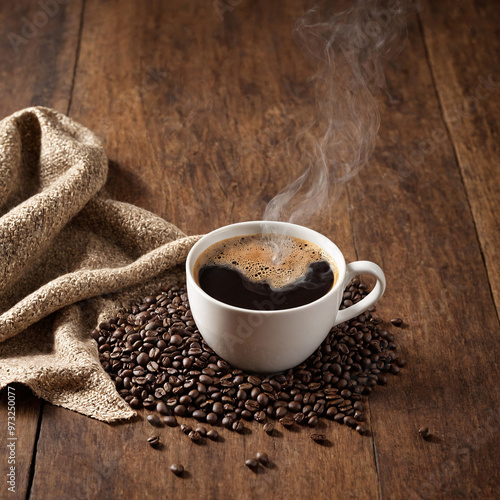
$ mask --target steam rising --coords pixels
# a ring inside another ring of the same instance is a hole
[[[297,146],[301,152],[301,162],[305,167],[304,173],[270,201],[264,213],[264,220],[280,220],[306,225],[317,213],[330,209],[341,193],[339,188],[353,178],[368,161],[373,150],[380,122],[378,109],[373,95],[384,87],[385,79],[383,70],[384,64],[402,50],[406,41],[406,24],[405,17],[409,9],[407,3],[402,1],[382,2],[374,0],[358,0],[347,10],[333,14],[325,21],[325,14],[316,8],[309,11],[295,23],[294,39],[309,59],[320,68],[311,81],[314,86],[318,118],[297,136]]]

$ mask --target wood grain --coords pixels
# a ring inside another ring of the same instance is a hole
[[[381,264],[388,277],[388,290],[379,307],[382,316],[389,319],[398,311],[409,325],[396,336],[408,358],[408,365],[400,379],[372,395],[370,406],[382,498],[497,498],[500,486],[497,465],[500,455],[500,406],[498,354],[500,350],[499,325],[489,288],[488,278],[479,247],[473,218],[454,153],[455,143],[449,140],[440,110],[440,104],[433,92],[433,81],[417,23],[410,24],[409,44],[403,55],[387,74],[392,103],[382,108],[381,140],[371,165],[349,185],[352,223],[357,252]],[[410,156],[436,130],[441,130],[444,136],[421,165],[411,164]],[[441,38],[440,52],[454,51],[454,38]],[[436,438],[427,443],[418,434],[419,427],[428,427]],[[436,37],[446,20],[436,24]]]
[[[449,2],[423,2],[421,14],[423,30],[437,92],[446,122],[447,130],[452,140],[463,178],[486,266],[497,310],[500,311],[500,179],[500,171],[498,167],[499,146],[500,86],[500,43],[498,32],[500,21],[500,4],[496,2],[481,2],[463,1],[460,6]],[[453,44],[445,44],[444,40],[453,40]]]
[[[82,0],[65,3],[55,1],[48,14],[38,3],[26,1],[0,3],[1,40],[0,77],[0,114],[2,118],[22,108],[35,105],[48,106],[67,114],[72,89],[73,73],[77,51],[82,5]],[[52,2],[43,2],[48,5]]]
[[[323,213],[312,225],[337,242],[349,261],[366,258],[380,264],[388,276],[388,289],[377,310],[384,319],[402,315],[407,326],[396,333],[409,365],[385,387],[377,387],[369,402],[371,436],[363,438],[343,426],[326,422],[318,430],[327,434],[332,445],[324,447],[312,442],[305,429],[271,438],[255,423],[243,436],[221,429],[221,442],[194,445],[177,429],[159,429],[163,447],[154,451],[145,441],[155,430],[141,416],[137,421],[111,426],[47,404],[41,422],[30,498],[301,498],[499,498],[500,482],[497,464],[500,458],[499,324],[490,288],[498,306],[498,226],[494,214],[498,207],[497,137],[498,93],[494,92],[454,127],[450,109],[475,93],[477,77],[497,73],[498,40],[491,38],[498,23],[498,7],[462,0],[458,2],[423,3],[419,16],[410,17],[409,45],[387,74],[389,96],[381,104],[382,126],[373,160],[347,188],[333,210]],[[187,2],[90,0],[67,3],[17,55],[6,37],[0,48],[0,108],[4,115],[31,103],[50,105],[87,125],[101,137],[111,161],[107,188],[114,197],[144,207],[175,223],[188,234],[202,233],[228,223],[261,217],[267,201],[303,171],[294,146],[294,137],[314,115],[314,101],[308,79],[313,71],[291,39],[292,26],[307,4],[299,0],[284,2],[249,1],[227,3],[221,20],[214,2]],[[19,403],[23,436],[21,456],[30,459],[36,432],[38,400],[30,398]],[[0,19],[5,33],[21,30],[23,15],[30,21],[40,7],[18,2],[0,5]],[[275,466],[255,475],[243,465],[260,450],[268,453]],[[177,479],[168,469],[173,462],[185,464],[187,474]],[[24,497],[29,487],[29,467],[24,465],[20,490]],[[434,438],[425,442],[417,433],[422,425],[430,428]]]
[[[190,233],[204,232],[230,222],[261,217],[265,202],[301,172],[302,166],[291,161],[286,150],[277,146],[297,132],[310,110],[311,98],[304,83],[311,72],[291,41],[291,28],[301,9],[262,2],[243,4],[221,23],[211,4],[195,3],[176,6],[153,3],[148,11],[133,3],[87,2],[71,116],[99,132],[103,118],[111,117],[111,126],[101,132],[109,155],[115,161],[108,185],[113,195],[157,212]],[[152,428],[145,422],[112,427],[48,406],[42,423],[32,498],[48,498],[57,487],[59,498],[100,497],[118,498],[126,491],[142,492],[149,497],[166,496],[170,498],[252,498],[264,494],[275,498],[296,496],[306,491],[318,497],[377,498],[378,488],[372,440],[332,423],[324,427],[332,442],[332,447],[321,447],[310,439],[306,430],[269,438],[256,423],[245,436],[221,430],[225,442],[196,447],[178,430],[162,429],[165,450],[153,451],[145,442]],[[354,259],[346,197],[342,198],[335,214],[324,217],[322,230],[336,239],[350,260]],[[274,459],[274,469],[255,475],[246,468],[243,462],[264,449]],[[141,90],[148,67],[169,74],[149,91]],[[183,462],[190,476],[180,481],[168,469],[172,462]],[[71,470],[83,470],[85,478],[76,489]],[[357,470],[344,467],[346,455],[358,464]],[[65,459],[55,474],[51,466],[65,452]],[[273,55],[268,46],[280,47]],[[136,91],[141,99],[130,98]]]
[[[3,438],[3,442],[0,466],[3,482],[1,486],[2,498],[9,498],[16,499],[25,498],[30,487],[31,471],[40,413],[41,409],[41,401],[33,396],[29,389],[21,385],[13,384],[3,391],[0,400],[0,413],[2,417],[2,423],[1,430]],[[10,466],[15,467],[14,490],[8,490],[12,485],[7,482],[7,475],[10,471]],[[8,394],[13,397],[14,415],[8,412]],[[8,431],[8,422],[15,424],[13,436]],[[8,416],[13,416],[15,420],[8,420]],[[13,463],[8,459],[14,459]],[[12,445],[8,449],[7,445]]]

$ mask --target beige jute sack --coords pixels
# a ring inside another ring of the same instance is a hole
[[[33,107],[18,112],[0,121],[0,389],[13,382],[25,383],[38,396],[50,402],[106,422],[133,417],[135,413],[119,396],[112,382],[99,363],[97,345],[89,334],[100,322],[108,320],[142,294],[155,291],[162,285],[172,285],[182,279],[182,264],[197,237],[188,237],[176,227],[157,216],[138,207],[110,199],[104,190],[108,168],[108,160],[98,139],[91,131],[56,111],[41,107]]]

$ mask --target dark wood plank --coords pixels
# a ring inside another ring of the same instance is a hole
[[[423,2],[421,14],[427,48],[438,95],[462,173],[488,273],[497,311],[500,311],[500,224],[498,215],[500,211],[500,172],[498,168],[500,99],[500,43],[498,32],[500,21],[500,4],[496,2],[474,2],[470,0],[457,3],[451,2]],[[454,41],[443,45],[445,39]]]
[[[4,390],[0,399],[0,413],[2,417],[2,429],[4,444],[1,456],[0,472],[4,481],[1,487],[1,497],[17,499],[26,498],[26,494],[29,489],[31,468],[40,415],[41,401],[33,396],[29,389],[21,385],[13,384]]]
[[[234,221],[261,217],[266,201],[302,170],[279,145],[293,135],[311,110],[311,96],[304,88],[311,71],[291,40],[292,23],[302,12],[300,2],[284,5],[262,1],[243,3],[221,23],[210,2],[164,3],[151,2],[147,10],[138,2],[90,1],[86,5],[82,43],[70,115],[99,132],[110,157],[115,160],[108,185],[113,195],[158,213],[190,233],[203,232]],[[334,446],[324,448],[311,441],[306,430],[275,439],[267,437],[256,423],[245,437],[222,430],[225,442],[196,447],[177,429],[161,429],[165,450],[153,451],[145,442],[152,429],[143,421],[112,427],[48,405],[42,423],[32,498],[50,498],[55,490],[59,498],[118,498],[128,492],[148,492],[149,497],[190,498],[252,498],[263,494],[272,498],[306,496],[348,498],[378,498],[378,484],[372,441],[334,423],[324,427]],[[333,237],[345,251],[348,259],[354,260],[347,201],[344,195],[334,213],[325,216],[321,230]],[[255,476],[244,465],[244,461],[258,451],[266,450],[276,463],[276,468]],[[186,481],[173,476],[167,468],[174,462],[183,462],[190,474]],[[168,74],[154,85],[148,75],[151,69]]]
[[[370,405],[382,498],[499,498],[500,486],[497,464],[500,458],[500,406],[498,353],[500,349],[499,326],[468,200],[454,152],[454,147],[465,151],[470,144],[455,137],[453,145],[447,136],[418,25],[413,21],[410,27],[409,44],[403,56],[388,74],[388,82],[393,94],[393,103],[382,109],[381,139],[372,163],[349,187],[355,244],[358,253],[380,263],[388,277],[387,292],[379,307],[382,316],[389,319],[399,312],[409,325],[398,334],[396,340],[407,354],[408,364],[400,378],[373,395]],[[442,35],[455,21],[451,12],[458,12],[461,4],[448,2],[448,8],[433,3],[432,11],[423,17],[424,30],[432,32],[436,42],[435,50],[445,54],[455,51],[455,41],[461,37]],[[411,165],[412,153],[437,130],[444,136],[419,166]],[[442,73],[441,88],[456,85],[436,58],[431,68]],[[428,443],[419,437],[418,428],[428,426],[435,438]],[[476,26],[473,10],[469,9],[468,25]],[[469,63],[465,57],[455,69],[457,73]],[[487,53],[487,44],[475,47],[476,52]],[[485,120],[494,121],[494,115],[485,108]],[[481,179],[484,189],[494,189],[485,179]],[[485,156],[494,154],[486,143]],[[487,159],[480,155],[476,163]]]
[[[43,2],[49,9],[47,14],[38,3],[24,1],[0,3],[0,24],[1,28],[0,59],[0,117],[2,118],[22,108],[34,105],[49,106],[66,113],[69,105],[75,59],[77,51],[80,21],[81,1],[61,5],[57,2]],[[7,484],[4,480],[0,490],[2,498],[25,498],[30,486],[30,473],[41,408],[41,403],[28,389],[15,385],[16,401],[16,481],[15,494],[7,491]],[[4,390],[0,402],[0,413],[2,417],[2,429],[5,444],[7,436],[7,390]],[[1,455],[0,470],[1,476],[5,480],[9,465],[5,446]]]
[[[42,2],[47,10],[44,10],[40,4],[25,0],[13,2],[1,2],[0,9],[1,41],[0,76],[0,114],[2,118],[22,108],[37,105],[48,106],[65,113],[68,109],[73,79],[73,73],[77,51],[82,5],[82,0],[71,2]]]

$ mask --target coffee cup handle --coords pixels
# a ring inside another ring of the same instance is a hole
[[[343,288],[347,286],[353,277],[362,274],[370,274],[376,277],[377,283],[371,292],[361,300],[355,304],[339,311],[335,320],[334,326],[347,321],[361,314],[377,302],[382,296],[386,287],[386,281],[384,273],[378,265],[369,261],[358,261],[347,264],[346,269],[346,273]]]

